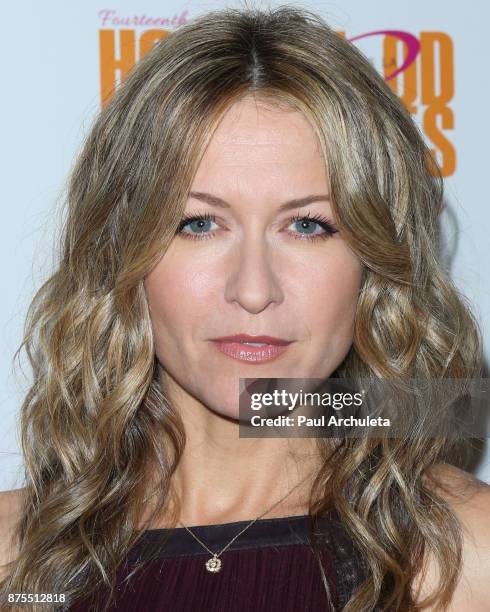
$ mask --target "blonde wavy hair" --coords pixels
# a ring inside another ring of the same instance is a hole
[[[152,331],[143,280],[168,247],[175,235],[195,172],[216,126],[232,103],[251,93],[302,112],[314,126],[328,163],[329,194],[345,240],[362,262],[364,269],[351,350],[334,375],[352,379],[478,377],[482,370],[481,331],[464,297],[458,293],[438,258],[438,215],[442,207],[443,183],[420,133],[407,110],[360,51],[336,34],[319,16],[305,9],[282,7],[267,10],[229,9],[209,12],[171,33],[139,62],[96,119],[71,174],[57,270],[37,292],[29,309],[23,343],[32,367],[34,381],[21,407],[21,437],[26,469],[25,500],[18,528],[19,553],[1,587],[1,592],[65,592],[71,602],[99,587],[111,588],[117,568],[139,536],[141,498],[153,495],[155,511],[168,503],[171,477],[186,443],[181,419],[159,387]],[[346,612],[373,610],[416,610],[410,585],[427,551],[433,554],[442,571],[434,596],[443,606],[450,601],[460,569],[462,541],[459,523],[447,503],[424,481],[430,467],[455,455],[461,444],[444,438],[419,439],[410,443],[401,438],[319,439],[324,464],[312,487],[309,514],[319,516],[333,505],[368,564],[368,576],[344,608]]]

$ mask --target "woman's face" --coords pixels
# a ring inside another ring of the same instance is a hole
[[[303,115],[295,111],[272,108],[249,96],[230,108],[214,135],[195,176],[184,213],[189,217],[158,264],[144,280],[150,310],[157,356],[162,367],[163,382],[195,398],[209,409],[224,416],[238,419],[239,378],[322,378],[330,376],[346,356],[352,343],[353,325],[362,271],[360,261],[348,247],[339,233],[330,234],[329,227],[337,229],[328,197],[325,163],[313,130]],[[241,337],[221,342],[215,339],[243,335],[270,337],[255,339],[261,346],[248,346]]]

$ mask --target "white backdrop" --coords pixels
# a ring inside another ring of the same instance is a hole
[[[148,30],[170,30],[203,12],[222,6],[244,6],[244,3],[115,0],[108,4],[93,0],[29,2],[3,4],[1,26],[3,93],[0,100],[2,175],[1,188],[3,219],[0,243],[4,290],[0,310],[0,332],[3,349],[0,358],[0,491],[22,485],[22,463],[16,430],[18,409],[29,382],[29,371],[24,367],[25,375],[13,368],[12,358],[20,343],[26,309],[35,289],[50,274],[60,205],[67,176],[81,142],[101,104],[101,88],[118,80],[122,70],[139,58],[139,50],[161,33]],[[387,78],[403,61],[404,38],[417,56],[407,69],[389,82],[409,107],[435,153],[445,175],[446,207],[442,217],[447,252],[455,252],[450,271],[458,287],[470,300],[483,329],[487,362],[490,355],[490,280],[484,265],[490,261],[490,210],[487,186],[488,164],[490,75],[486,42],[490,5],[484,0],[469,3],[416,0],[409,2],[346,0],[334,2],[281,2],[310,8],[323,15],[332,26],[348,38],[360,37],[354,42]],[[490,483],[490,453],[487,447],[473,473]],[[257,7],[275,5],[254,0]]]

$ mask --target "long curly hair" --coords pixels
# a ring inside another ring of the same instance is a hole
[[[0,588],[3,592],[64,592],[72,602],[99,587],[111,588],[118,567],[140,535],[141,499],[149,498],[150,517],[169,502],[171,477],[185,446],[185,432],[177,410],[159,388],[153,336],[143,279],[169,247],[181,219],[190,186],[208,142],[227,109],[244,95],[253,94],[300,111],[311,121],[324,151],[332,205],[345,240],[364,265],[351,349],[333,376],[368,379],[469,378],[482,375],[482,340],[477,320],[438,259],[438,216],[443,204],[443,181],[418,128],[401,102],[360,51],[333,31],[319,16],[309,10],[283,6],[273,9],[227,9],[210,12],[179,28],[160,42],[136,65],[94,122],[70,176],[57,269],[37,292],[29,308],[22,345],[32,366],[33,382],[21,407],[21,437],[26,473],[25,497],[18,527],[19,552]],[[319,439],[323,462],[311,491],[309,514],[319,516],[333,505],[368,564],[369,572],[344,609],[348,612],[371,610],[416,610],[410,586],[427,552],[433,555],[442,570],[434,596],[443,606],[450,601],[460,571],[462,542],[460,526],[451,508],[426,480],[430,467],[458,454],[462,443],[445,439],[363,438]]]

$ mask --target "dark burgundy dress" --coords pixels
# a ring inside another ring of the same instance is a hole
[[[146,531],[130,553],[118,573],[114,599],[107,610],[139,612],[328,612],[342,610],[347,601],[366,576],[367,566],[349,538],[336,514],[332,512],[318,522],[315,528],[320,546],[320,556],[329,587],[330,596],[324,586],[318,562],[310,546],[310,519],[308,515],[258,520],[241,535],[232,544],[220,557],[222,565],[218,573],[210,573],[204,564],[212,556],[182,527],[171,530],[161,529]],[[190,527],[212,552],[219,553],[249,520],[222,524]],[[97,603],[91,605],[86,599],[68,608],[73,612],[104,609],[105,599],[101,596]],[[125,581],[133,569],[142,561],[144,566]]]

